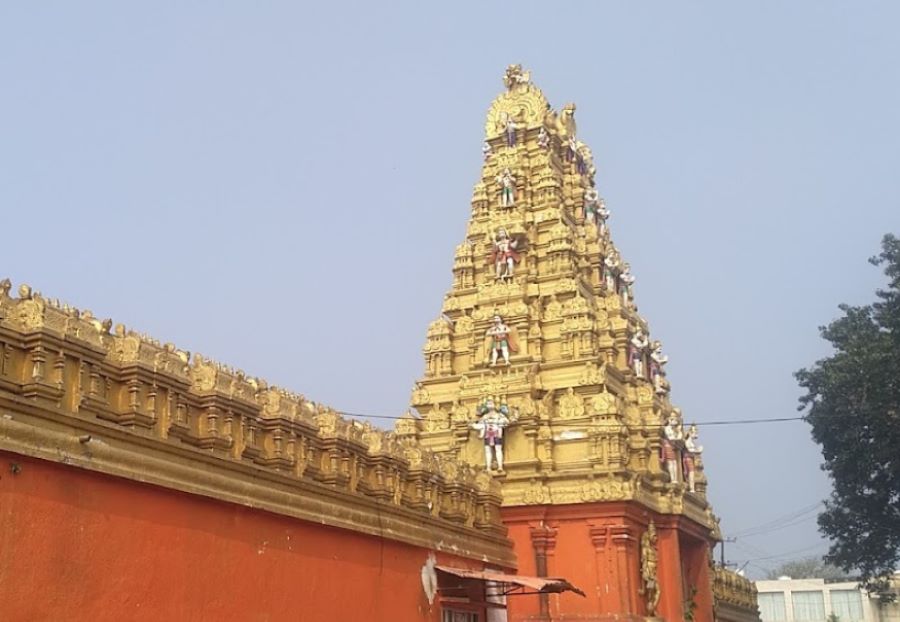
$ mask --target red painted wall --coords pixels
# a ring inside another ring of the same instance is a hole
[[[0,452],[0,620],[11,622],[38,620],[142,621],[179,620],[329,622],[364,620],[440,621],[438,603],[430,607],[422,590],[420,574],[427,550],[182,493],[102,475],[85,470]],[[463,567],[475,567],[474,563],[439,555],[437,561]],[[18,475],[11,471],[12,464],[18,465]]]
[[[546,561],[546,576],[564,577],[587,594],[585,598],[569,593],[546,597],[545,611],[551,621],[573,616],[585,620],[640,620],[646,615],[640,575],[640,539],[651,519],[656,523],[658,535],[658,573],[661,595],[657,615],[670,622],[682,622],[684,614],[685,585],[697,586],[695,622],[712,622],[712,599],[707,555],[709,544],[676,518],[656,515],[635,504],[607,502],[564,506],[503,507],[502,516],[514,544],[521,574],[538,575],[538,557],[544,554]],[[542,612],[540,596],[513,597],[509,601],[509,622],[538,619]]]

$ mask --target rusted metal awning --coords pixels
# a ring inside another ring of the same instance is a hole
[[[563,578],[537,577],[507,574],[489,570],[473,570],[437,565],[435,569],[460,578],[492,583],[496,591],[491,595],[516,595],[550,593],[558,593],[569,591],[585,596],[583,592]],[[453,586],[445,589],[458,589]]]

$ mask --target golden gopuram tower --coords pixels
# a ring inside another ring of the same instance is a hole
[[[424,376],[415,384],[411,401],[420,418],[410,414],[396,423],[396,435],[469,464],[486,465],[502,484],[504,521],[515,544],[520,573],[565,577],[586,591],[586,598],[571,594],[509,599],[510,619],[640,620],[658,617],[669,621],[714,619],[710,549],[718,538],[717,522],[706,499],[706,483],[695,429],[684,427],[680,411],[671,404],[663,354],[633,300],[634,277],[610,236],[609,213],[597,190],[591,149],[577,138],[574,103],[555,111],[521,66],[506,68],[504,91],[493,101],[487,116],[481,178],[475,184],[466,236],[455,252],[452,286],[426,335]]]

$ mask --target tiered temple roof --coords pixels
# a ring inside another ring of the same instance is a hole
[[[507,88],[492,102],[485,127],[484,160],[480,180],[475,184],[467,233],[455,252],[452,287],[446,295],[438,318],[427,329],[424,376],[414,385],[411,402],[422,419],[405,419],[397,423],[397,436],[418,439],[423,446],[468,464],[483,464],[482,442],[473,427],[488,397],[505,407],[510,419],[504,440],[503,505],[507,506],[635,500],[660,513],[684,514],[713,531],[718,528],[706,500],[706,480],[698,463],[695,493],[682,481],[671,482],[660,462],[662,424],[674,415],[681,422],[680,411],[671,404],[660,342],[651,339],[647,321],[639,314],[633,295],[635,277],[611,238],[606,206],[595,187],[596,170],[590,148],[578,138],[572,103],[556,112],[520,66],[509,66],[504,81]],[[511,351],[508,364],[500,357],[492,362],[489,332],[497,315],[510,330]]]

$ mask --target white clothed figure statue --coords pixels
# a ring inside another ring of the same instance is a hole
[[[610,212],[606,207],[604,199],[600,198],[595,217],[598,224],[598,232],[601,237],[606,235],[607,229],[607,221],[610,216]]]
[[[663,429],[662,450],[662,460],[665,465],[671,483],[677,482],[678,462],[677,450],[683,443],[683,432],[680,421],[678,409],[673,409],[673,411],[669,416],[666,424]]]
[[[482,152],[485,160],[488,160],[491,154],[492,150],[490,145],[488,141],[484,141],[482,148]]]
[[[501,355],[506,366],[510,364],[510,352],[518,352],[518,347],[514,334],[510,328],[505,324],[500,316],[496,315],[493,319],[493,325],[486,331],[486,338],[490,352],[490,366],[496,366]]]
[[[600,204],[600,199],[598,191],[594,188],[589,188],[585,191],[584,198],[584,208],[583,208],[585,220],[593,224],[597,224],[597,214]]]
[[[484,445],[485,467],[488,471],[493,471],[493,460],[496,459],[498,472],[503,472],[503,438],[504,430],[510,424],[508,407],[503,403],[497,408],[493,399],[488,398],[478,411],[479,420],[470,426],[479,431],[479,438],[483,439]]]
[[[510,169],[506,168],[501,174],[496,177],[496,181],[500,186],[500,203],[502,207],[509,207],[515,205],[515,179],[512,175]]]
[[[636,377],[639,378],[644,378],[644,354],[648,344],[648,340],[639,328],[631,338],[629,345],[629,364],[632,368]]]
[[[618,258],[615,254],[611,253],[605,257],[603,262],[604,282],[607,292],[611,293],[615,291],[617,275],[618,274],[619,262]]]
[[[657,340],[652,343],[650,357],[650,378],[653,384],[656,394],[665,393],[664,383],[663,382],[665,375],[663,368],[668,363],[668,356],[662,353],[662,346],[661,342]]]
[[[697,426],[693,423],[685,436],[684,442],[685,448],[683,458],[683,472],[690,492],[696,492],[695,487],[695,475],[698,457],[703,452],[703,447],[697,442],[698,434]]]
[[[517,250],[518,243],[518,239],[511,239],[505,228],[500,228],[495,238],[491,255],[491,259],[495,267],[497,280],[506,279],[511,279],[514,275],[514,264],[520,260],[520,255]]]
[[[505,129],[507,146],[512,147],[516,145],[517,136],[516,134],[517,126],[512,116],[513,115],[508,115],[506,120]]]
[[[544,128],[542,127],[539,132],[537,139],[538,146],[543,149],[546,149],[550,143],[550,139],[548,134]]]
[[[619,276],[621,298],[623,307],[628,308],[631,304],[633,300],[633,287],[636,277],[630,273],[630,266],[627,262],[623,267],[623,271]]]

